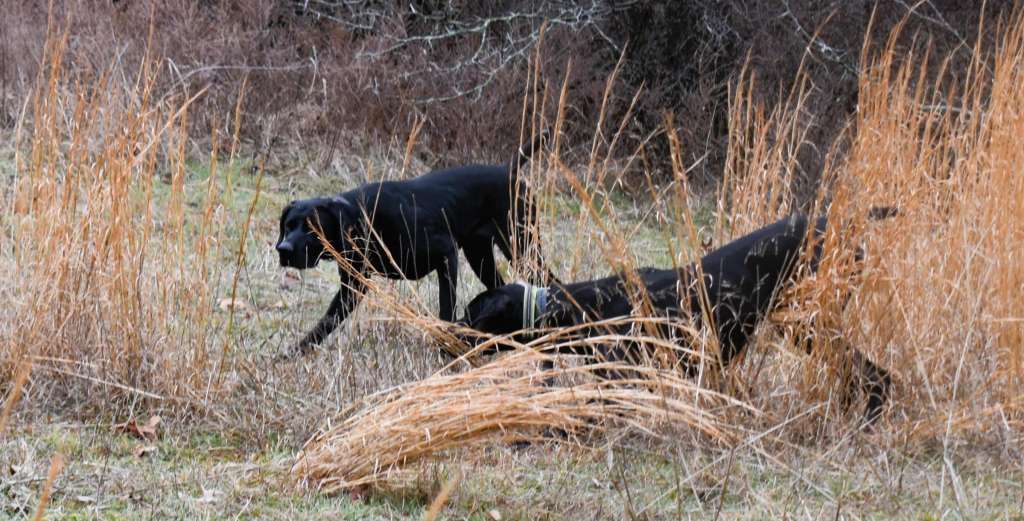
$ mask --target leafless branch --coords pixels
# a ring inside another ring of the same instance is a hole
[[[523,9],[516,9],[485,15],[461,13],[459,8],[450,2],[429,11],[412,2],[402,11],[366,0],[302,0],[294,3],[296,9],[347,28],[379,36],[381,40],[371,41],[357,57],[371,61],[432,51],[438,46],[453,43],[474,42],[472,53],[462,55],[447,63],[432,61],[422,66],[406,69],[396,79],[407,81],[419,78],[435,78],[439,75],[452,78],[448,94],[415,99],[416,104],[426,104],[464,98],[477,99],[509,67],[518,62],[525,61],[530,51],[540,39],[540,27],[546,24],[549,30],[565,29],[573,33],[587,31],[603,41],[618,54],[621,46],[602,30],[601,23],[614,12],[630,8],[637,1],[613,2],[603,0],[565,1],[542,1]],[[404,24],[405,37],[392,36],[396,32],[384,30],[385,25],[398,20]],[[475,80],[469,85],[457,82],[459,77],[471,77]],[[460,74],[468,70],[473,74]]]

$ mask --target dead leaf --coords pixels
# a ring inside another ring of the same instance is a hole
[[[143,458],[156,451],[157,447],[153,445],[138,445],[133,451],[133,455],[137,458]]]
[[[282,289],[289,289],[301,282],[301,278],[297,273],[292,270],[285,270],[280,278],[279,287]]]
[[[501,521],[502,517],[499,511],[495,509],[492,509],[487,512],[488,516],[494,521]]]
[[[195,499],[199,503],[203,503],[207,504],[216,502],[223,493],[217,489],[213,488],[208,489],[204,487],[201,487],[203,492],[201,496]]]
[[[144,440],[155,440],[157,437],[157,428],[161,421],[161,417],[153,415],[146,424],[140,425],[133,418],[122,424],[118,424],[113,427],[115,432],[128,434]]]
[[[233,309],[236,311],[243,311],[248,309],[248,305],[243,301],[237,299],[225,298],[219,301],[219,306],[222,311],[229,311]]]
[[[349,488],[348,492],[350,499],[354,501],[360,501],[365,495],[367,491],[365,487],[354,487],[350,489]]]

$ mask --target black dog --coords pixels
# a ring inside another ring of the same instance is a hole
[[[800,261],[808,236],[809,218],[795,214],[737,239],[703,257],[698,272],[696,264],[677,270],[644,268],[637,271],[654,313],[685,318],[684,324],[698,329],[705,322],[699,318],[701,309],[708,309],[720,346],[720,361],[724,366],[742,352],[759,323],[773,308],[777,296],[801,271]],[[624,274],[601,279],[542,288],[512,284],[489,290],[475,297],[466,307],[466,317],[459,322],[478,331],[494,334],[515,334],[522,341],[532,328],[577,326],[598,320],[631,316],[636,299],[629,299],[629,285]],[[853,359],[860,388],[868,398],[866,419],[873,422],[878,416],[891,387],[891,376],[855,350]],[[823,217],[816,220],[811,237],[815,242],[806,270],[816,271],[821,260],[822,238],[828,220]],[[607,359],[626,359],[636,347],[599,347],[600,355]],[[890,208],[871,212],[872,219],[888,217],[895,214]],[[581,334],[592,335],[607,332],[605,328],[584,327]],[[703,283],[708,305],[702,308],[699,280]],[[687,373],[693,374],[695,365],[687,364]],[[662,328],[662,335],[673,333]],[[804,345],[810,350],[810,338]],[[858,249],[858,260],[864,254]]]
[[[510,261],[512,243],[522,258],[530,245],[528,229],[536,220],[536,211],[524,182],[516,180],[520,167],[539,144],[539,139],[518,153],[508,165],[472,165],[434,171],[411,180],[369,183],[337,196],[294,201],[284,208],[280,222],[280,236],[276,246],[282,266],[303,269],[315,266],[321,259],[334,260],[314,231],[319,229],[324,238],[349,266],[339,265],[341,285],[322,320],[287,354],[306,354],[322,342],[347,316],[358,303],[366,276],[375,273],[394,279],[416,280],[437,271],[439,284],[439,317],[449,322],[454,318],[459,249],[463,251],[475,274],[491,290],[505,283],[496,268],[493,250],[495,244]],[[549,280],[557,280],[548,272]]]

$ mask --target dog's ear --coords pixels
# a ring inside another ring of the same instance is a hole
[[[337,219],[340,233],[344,235],[348,233],[357,226],[360,220],[359,210],[351,200],[343,195],[337,195],[330,198],[327,203]]]
[[[297,202],[296,200],[292,200],[287,203],[282,209],[280,219],[282,227],[283,227],[284,222],[287,217],[289,213],[294,207]]]

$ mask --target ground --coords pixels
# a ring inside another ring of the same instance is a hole
[[[109,425],[42,424],[33,429],[23,429],[3,444],[3,477],[0,483],[4,517],[20,518],[34,511],[51,454],[61,452],[67,461],[46,516],[52,519],[228,519],[422,519],[426,506],[448,480],[459,477],[443,519],[781,519],[889,519],[1021,519],[1024,476],[992,451],[976,448],[959,451],[955,461],[944,462],[941,452],[917,453],[875,449],[870,434],[829,447],[792,447],[785,461],[777,461],[749,448],[728,449],[690,446],[669,441],[583,450],[545,443],[525,448],[494,446],[460,455],[455,460],[424,466],[418,479],[397,489],[328,497],[296,489],[288,480],[283,463],[296,448],[282,443],[255,450],[246,449],[213,433],[194,432],[189,436],[164,435],[145,456],[137,456],[139,447],[151,445],[124,435],[112,435]]]

